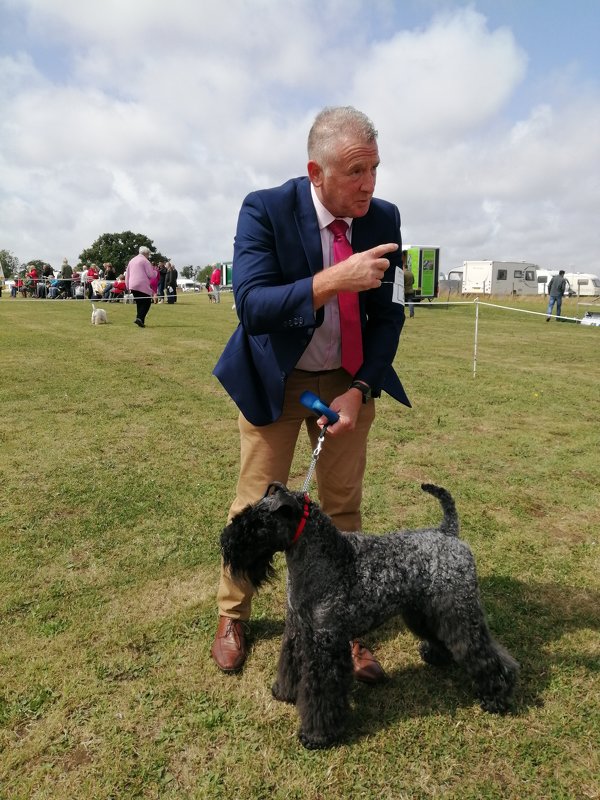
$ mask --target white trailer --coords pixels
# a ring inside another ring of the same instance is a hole
[[[541,268],[537,270],[538,289],[538,293],[545,296],[548,292],[548,287],[552,278],[556,275],[558,275],[559,270],[551,270]]]
[[[534,295],[538,293],[537,266],[528,262],[484,261],[463,261],[462,284],[462,294]]]
[[[564,278],[569,282],[569,291],[578,296],[600,296],[600,278],[596,275],[589,273],[581,273],[565,272]]]

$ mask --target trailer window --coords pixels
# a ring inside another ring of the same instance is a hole
[[[507,278],[507,270],[505,269],[498,269],[497,272],[497,280],[506,280]]]
[[[515,270],[514,273],[514,278],[518,278],[522,279],[523,277],[523,271],[521,270]]]
[[[593,286],[597,288],[600,288],[600,280],[596,279],[593,279],[592,282]]]
[[[535,281],[535,275],[534,271],[528,270],[527,270],[525,274],[525,280],[528,281]]]

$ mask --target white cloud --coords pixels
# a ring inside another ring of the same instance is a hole
[[[335,0],[289,0],[276,4],[268,0],[202,0],[106,0],[102,3],[82,3],[78,0],[0,0],[5,7],[22,14],[27,36],[0,63],[0,243],[23,260],[39,257],[58,264],[64,255],[72,259],[102,233],[130,229],[149,234],[159,249],[181,265],[230,258],[237,214],[243,196],[252,189],[277,183],[305,171],[307,131],[316,111],[326,104],[351,103],[369,113],[380,131],[381,171],[377,193],[400,205],[407,242],[440,245],[447,268],[470,257],[530,259],[546,266],[572,262],[579,252],[595,251],[600,165],[598,130],[600,102],[593,85],[582,95],[577,70],[565,71],[533,106],[511,120],[511,104],[527,78],[528,57],[508,28],[493,28],[472,8],[438,16],[419,29],[388,29],[374,38],[363,23],[383,5]]]
[[[435,18],[427,30],[398,32],[389,42],[375,43],[354,79],[356,95],[361,106],[377,108],[388,124],[396,127],[398,137],[404,142],[446,141],[468,132],[491,118],[502,109],[525,74],[526,58],[507,29],[490,32],[483,17],[471,9]]]

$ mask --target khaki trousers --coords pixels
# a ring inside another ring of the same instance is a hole
[[[314,450],[320,430],[316,423],[317,416],[299,403],[299,396],[306,390],[314,392],[327,404],[347,390],[350,380],[348,373],[341,369],[318,373],[294,370],[288,379],[282,416],[275,422],[266,426],[253,426],[240,413],[239,420],[241,451],[241,464],[236,496],[229,513],[229,520],[247,506],[261,498],[271,482],[276,481],[287,484],[294,453],[301,427],[304,423]],[[360,510],[368,434],[375,415],[375,406],[373,400],[362,406],[355,430],[337,438],[326,437],[316,468],[316,476],[320,505],[340,530],[354,531],[362,529]],[[245,621],[250,618],[253,588],[247,581],[231,577],[222,565],[217,598],[219,614]]]

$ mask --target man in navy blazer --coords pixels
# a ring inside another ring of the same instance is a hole
[[[244,201],[239,217],[234,247],[233,285],[236,308],[240,322],[213,371],[240,410],[241,467],[236,496],[228,518],[260,498],[271,481],[287,483],[300,428],[305,423],[313,447],[326,418],[316,418],[298,402],[303,391],[310,389],[339,414],[339,421],[327,429],[327,439],[316,469],[321,506],[341,530],[360,530],[360,509],[368,433],[375,415],[374,399],[383,390],[405,405],[411,405],[392,365],[404,320],[403,276],[401,264],[400,214],[393,204],[373,198],[379,156],[375,128],[365,115],[350,107],[327,108],[318,115],[308,137],[308,177],[295,178],[278,187],[251,193]],[[218,594],[219,624],[211,655],[224,672],[238,671],[248,655],[243,624],[250,618],[252,591],[250,585],[232,577],[222,569]],[[338,294],[354,293],[358,296],[363,361],[351,375],[342,365]],[[373,683],[385,674],[371,653],[356,641],[351,645],[356,678]],[[334,263],[333,235],[328,225],[340,219],[346,222],[353,255]]]

